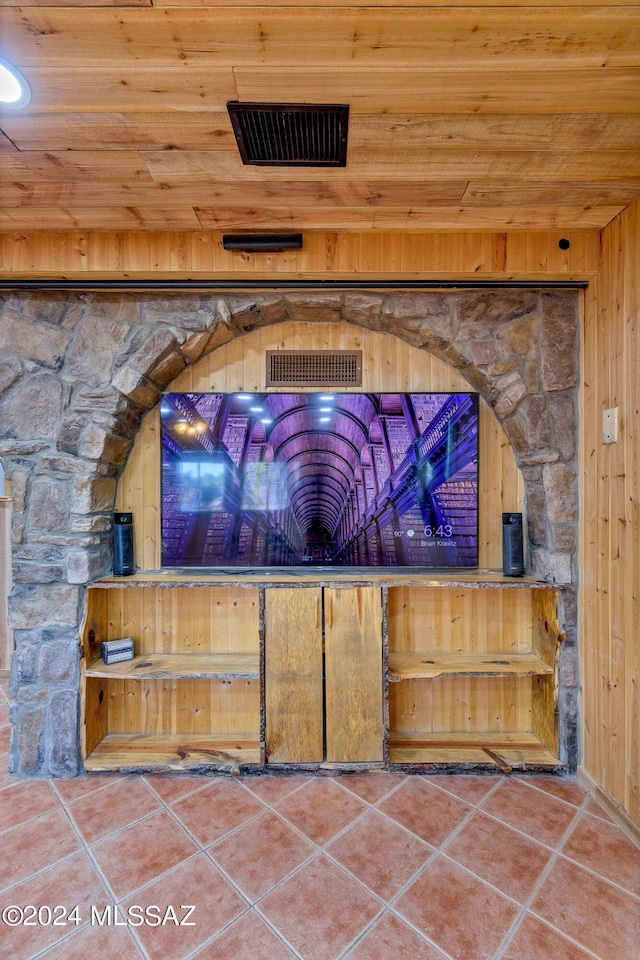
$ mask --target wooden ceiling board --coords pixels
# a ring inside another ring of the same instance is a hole
[[[28,109],[60,114],[92,112],[143,112],[151,115],[170,111],[179,116],[184,112],[226,112],[226,103],[238,97],[233,70],[225,66],[213,72],[209,69],[192,69],[185,66],[160,69],[141,66],[109,70],[104,68],[62,67],[52,68],[32,67],[27,70],[33,99]],[[13,116],[12,112],[0,109],[0,127],[6,115]]]
[[[332,181],[384,179],[412,180],[425,178],[449,180],[475,177],[510,178],[518,180],[553,180],[568,182],[636,179],[640,174],[640,154],[633,151],[605,151],[557,152],[515,151],[511,152],[469,151],[440,147],[406,158],[404,163],[392,153],[381,150],[379,156],[372,156],[368,151],[349,150],[347,168],[337,168],[331,171]],[[219,175],[225,181],[235,176],[244,181],[296,181],[309,179],[309,168],[243,166],[234,152],[171,151],[144,151],[139,154],[153,179],[169,182],[189,177],[189,183],[199,179],[213,183]],[[52,154],[61,163],[65,163],[65,153]],[[71,155],[74,159],[84,154],[76,152]],[[319,177],[326,176],[320,167]]]
[[[392,139],[394,145],[414,149],[445,143],[455,146],[471,146],[475,149],[559,150],[603,148],[617,150],[640,150],[640,116],[574,115],[555,117],[529,117],[526,129],[519,118],[474,115],[469,117],[459,115],[422,117],[404,114],[377,117],[355,113],[350,116],[349,142],[352,147],[367,148]],[[177,114],[79,113],[57,114],[45,113],[9,114],[7,110],[1,120],[3,133],[22,151],[102,149],[107,150],[134,149],[186,149],[229,150],[234,148],[235,140],[227,113]]]
[[[434,221],[444,230],[499,230],[503,228],[522,230],[556,228],[563,230],[596,228],[600,230],[622,211],[622,205],[587,208],[571,206],[551,207],[467,207],[439,206],[412,209],[377,208],[365,214],[361,208],[318,209],[284,208],[252,210],[248,208],[196,208],[188,207],[142,208],[138,206],[82,207],[56,205],[4,208],[5,229],[46,230],[65,229],[104,230],[151,230],[162,228],[177,230],[215,229],[235,233],[246,229],[259,232],[277,229],[356,231],[367,230],[418,231],[431,229]]]
[[[346,102],[362,113],[463,114],[514,114],[520,116],[532,114],[640,114],[640,68],[602,67],[597,70],[574,68],[549,64],[544,70],[484,66],[460,68],[427,66],[420,69],[389,68],[335,67],[330,70],[313,66],[282,69],[236,67],[233,72],[239,99],[243,101],[285,102],[295,96],[305,102]]]
[[[465,69],[425,67],[421,69],[342,67],[329,70],[311,65],[307,67],[210,69],[179,67],[154,68],[138,67],[113,70],[105,68],[29,68],[28,77],[33,96],[29,109],[65,113],[113,111],[115,106],[118,112],[224,112],[229,100],[272,102],[348,103],[354,113],[380,115],[391,114],[434,115],[551,115],[584,114],[640,115],[640,68],[601,68],[597,70],[552,67],[542,71],[520,68],[469,67]],[[0,122],[10,111],[0,110]]]
[[[587,149],[623,150],[640,151],[640,114],[626,116],[601,114],[544,116],[528,115],[524,123],[521,116],[484,114],[462,115],[361,114],[351,110],[349,126],[349,144],[352,149],[381,149],[382,144],[388,152],[392,141],[394,150],[420,150],[443,145],[493,151],[529,150],[554,152]],[[224,112],[206,111],[198,113],[77,113],[5,112],[0,121],[4,133],[20,151],[111,150],[142,149],[235,150],[235,139],[226,109]]]
[[[101,231],[112,230],[152,230],[160,228],[180,230],[197,230],[202,227],[193,207],[169,208],[152,207],[146,210],[142,210],[136,206],[73,208],[61,205],[4,209],[5,227],[11,229],[56,230],[61,229],[80,229]]]
[[[135,185],[136,204],[149,207],[160,203],[165,206],[204,205],[217,204],[241,208],[258,204],[266,208],[288,206],[298,203],[328,209],[347,206],[356,207],[460,204],[467,188],[467,181],[419,181],[400,184],[389,181],[355,183],[351,181],[329,182],[301,182],[253,183],[249,191],[245,182],[201,182],[186,185],[161,182]],[[38,182],[12,181],[5,178],[0,185],[0,205],[10,207],[41,202],[45,195],[55,202],[72,203],[79,206],[111,206],[130,202],[132,186],[127,183],[99,181],[71,182],[61,181],[44,183]]]
[[[141,149],[169,149],[176,148],[189,149],[226,150],[235,149],[236,142],[226,109],[224,112],[180,113],[176,111],[169,113],[39,113],[9,115],[8,110],[0,121],[3,131],[21,151],[46,150],[54,151],[100,149],[104,150]]]
[[[598,229],[640,193],[640,8],[636,2],[489,0],[480,5],[464,0],[380,0],[353,6],[337,0],[243,0],[235,4],[212,0],[29,0],[20,6],[0,0],[0,53],[21,67],[32,87],[32,103],[23,111],[0,110],[0,222],[3,230],[175,231],[274,229],[399,232],[422,230]],[[350,123],[347,167],[334,169],[243,166],[225,107],[229,100],[350,104]]]
[[[575,183],[560,182],[532,183],[505,183],[499,180],[495,181],[488,180],[473,180],[468,183],[463,199],[464,204],[468,206],[478,205],[489,206],[529,206],[534,204],[542,206],[557,205],[561,202],[571,205],[593,206],[620,203],[627,205],[633,202],[640,194],[640,181],[634,179],[612,183],[582,181]]]
[[[621,212],[623,205],[587,208],[562,205],[555,209],[551,207],[471,207],[435,206],[424,208],[373,208],[366,214],[359,208],[337,208],[333,210],[314,208],[310,210],[300,207],[261,209],[257,210],[219,207],[197,208],[196,213],[202,228],[227,230],[235,233],[243,228],[260,231],[278,227],[292,230],[295,225],[302,230],[319,228],[345,231],[365,229],[408,230],[429,229],[434,217],[442,229],[499,229],[503,226],[522,229],[547,227],[602,228]]]
[[[18,151],[2,158],[2,180],[28,183],[64,181],[73,182],[98,181],[120,181],[131,185],[137,182],[151,182],[153,178],[139,152],[131,151],[109,152],[111,151],[23,152]]]
[[[152,5],[156,8],[170,7],[175,8],[186,7],[204,9],[219,9],[232,6],[236,8],[252,8],[291,7],[303,10],[315,8],[320,5],[324,8],[345,7],[345,0],[322,0],[321,4],[316,0],[244,0],[231,4],[226,0],[152,0]],[[474,5],[467,0],[373,0],[365,4],[347,4],[352,7],[360,6],[366,9],[391,8],[395,10],[410,8],[468,7]],[[481,7],[532,7],[531,0],[484,0]],[[66,6],[87,5],[80,2],[69,3],[59,0],[47,4],[47,0],[29,0],[21,6]],[[592,6],[605,7],[636,6],[635,0],[601,0]],[[558,0],[536,0],[535,7],[539,8],[559,6]],[[560,5],[564,7],[573,6],[578,7],[587,6],[583,0],[566,0]],[[0,7],[14,5],[10,0],[0,0]]]

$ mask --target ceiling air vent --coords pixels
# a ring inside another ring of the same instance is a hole
[[[267,352],[266,385],[272,387],[297,385],[302,386],[314,386],[353,387],[362,385],[362,351],[312,351],[281,350]]]
[[[243,164],[265,165],[312,166],[346,166],[346,159],[348,118],[349,110],[348,105],[243,103],[231,101],[227,106]]]

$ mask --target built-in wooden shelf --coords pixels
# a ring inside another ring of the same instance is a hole
[[[421,764],[444,765],[472,764],[489,765],[494,764],[496,768],[506,771],[521,769],[562,767],[562,763],[532,734],[520,732],[503,732],[419,733],[405,734],[391,732],[389,744],[389,763],[415,765]]]
[[[452,767],[504,770],[551,770],[563,766],[557,758],[557,688],[555,669],[561,637],[557,625],[556,587],[534,577],[506,578],[498,570],[381,570],[317,567],[262,570],[156,570],[125,577],[107,577],[90,585],[83,639],[84,650],[82,751],[87,771],[234,771],[245,766],[267,770],[270,763],[289,765],[383,763],[414,771]],[[106,666],[98,657],[101,642],[131,635],[139,655],[132,660]],[[305,644],[309,647],[308,663],[295,660]],[[344,729],[358,733],[343,750]],[[366,684],[361,667],[365,661],[370,665]],[[386,659],[389,684],[382,682]],[[304,743],[301,730],[311,731]],[[354,657],[349,670],[346,655]]]
[[[171,568],[143,571],[127,577],[105,577],[90,584],[92,588],[115,589],[141,587],[193,587],[238,586],[263,587],[277,586],[336,585],[345,587],[373,585],[437,587],[529,589],[549,589],[551,585],[545,581],[531,576],[508,578],[498,569],[478,569],[388,568],[337,568],[319,566],[311,567],[256,568],[249,570],[242,568]]]
[[[238,653],[180,654],[149,653],[138,656],[132,660],[106,665],[101,659],[91,664],[85,671],[87,677],[97,677],[111,679],[165,679],[180,678],[259,679],[260,674],[259,655]]]
[[[390,653],[388,670],[389,680],[395,682],[410,679],[464,676],[474,677],[513,676],[519,677],[537,675],[554,674],[554,667],[545,663],[532,653],[461,654],[457,653]]]
[[[85,770],[93,772],[128,770],[188,772],[199,766],[226,769],[246,765],[256,765],[260,763],[260,743],[258,738],[205,737],[201,738],[185,735],[109,734],[98,745],[84,762]]]

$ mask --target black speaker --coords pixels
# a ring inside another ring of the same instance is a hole
[[[134,574],[134,558],[133,525],[132,513],[113,513],[113,572],[114,576],[128,576]]]
[[[522,576],[524,572],[523,537],[523,520],[522,513],[503,513],[502,520],[503,575],[510,577]]]

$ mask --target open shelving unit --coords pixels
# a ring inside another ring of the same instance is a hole
[[[558,769],[557,728],[557,659],[559,644],[555,588],[531,577],[507,579],[496,571],[433,572],[319,570],[219,571],[206,574],[189,571],[156,571],[125,578],[108,577],[90,586],[83,638],[83,758],[87,771],[121,770],[172,771],[254,769],[276,764],[387,765],[408,770],[477,767],[503,769]],[[311,760],[302,748],[300,730],[309,709],[309,729],[324,722],[310,716],[312,702],[322,713],[322,675],[312,680],[306,657],[295,652],[313,636],[314,650],[324,646],[324,633],[331,655],[324,723],[327,730],[345,731],[355,724],[349,747],[316,744]],[[132,636],[136,654],[133,660],[105,666],[100,656],[100,641]],[[367,656],[367,680],[359,680],[358,663]],[[287,732],[297,703],[296,731]],[[381,622],[364,645],[374,619]],[[307,683],[317,692],[308,704]],[[334,685],[340,696],[328,696]]]
[[[224,769],[258,764],[262,761],[260,692],[261,688],[260,591],[224,585],[191,590],[187,579],[165,578],[159,585],[135,578],[109,578],[89,588],[87,616],[83,634],[83,683],[84,697],[83,752],[85,769],[93,771],[143,769],[153,771],[195,770],[202,767]],[[134,639],[135,659],[105,666],[100,655],[100,642],[129,636]]]
[[[388,587],[389,762],[393,765],[493,765],[503,770],[558,767],[556,666],[560,637],[557,626],[555,589],[526,577],[519,580],[479,578],[475,586],[446,583],[421,589],[413,586]]]

